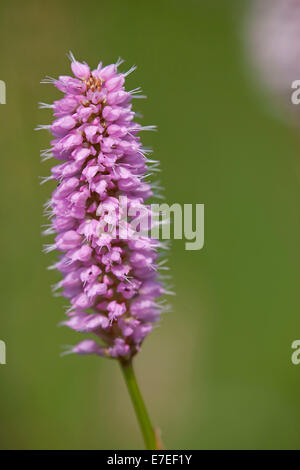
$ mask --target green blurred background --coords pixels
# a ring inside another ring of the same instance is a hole
[[[7,85],[7,104],[0,106],[1,136],[1,292],[0,338],[7,344],[7,365],[0,365],[0,449],[130,449],[143,447],[132,407],[117,363],[94,357],[60,356],[62,344],[75,344],[81,336],[57,325],[63,318],[65,300],[51,296],[50,285],[59,280],[59,274],[45,269],[56,257],[42,254],[41,224],[46,223],[42,215],[42,206],[54,188],[52,182],[40,187],[38,177],[48,175],[51,162],[40,164],[39,149],[49,147],[49,135],[32,131],[38,123],[49,123],[50,113],[37,108],[38,101],[51,102],[61,94],[49,85],[39,85],[42,77],[69,73],[69,63],[65,53],[71,49],[77,58],[96,66],[99,60],[110,64],[120,56],[126,60],[122,71],[137,63],[138,69],[128,80],[129,89],[141,85],[149,99],[135,102],[137,109],[143,113],[145,124],[158,124],[159,133],[143,135],[145,144],[153,146],[156,158],[161,161],[163,182],[167,203],[205,203],[205,247],[199,251],[184,251],[184,241],[173,241],[170,264],[177,294],[172,300],[173,311],[165,315],[161,324],[149,337],[136,361],[137,375],[153,420],[161,429],[166,448],[178,449],[227,448],[300,448],[300,368],[291,363],[291,342],[300,337],[299,292],[299,205],[300,143],[297,133],[267,112],[265,100],[249,77],[241,35],[245,2],[238,0],[155,0],[150,2],[134,0],[88,1],[50,1],[0,2],[0,77]]]

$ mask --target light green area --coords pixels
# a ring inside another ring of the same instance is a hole
[[[49,135],[32,131],[37,124],[49,123],[50,113],[37,108],[38,101],[51,102],[61,94],[49,85],[38,84],[43,77],[69,73],[67,54],[71,48],[76,57],[96,66],[98,59],[110,64],[120,56],[127,60],[123,70],[137,63],[138,69],[128,80],[129,90],[141,85],[149,100],[135,100],[136,108],[144,114],[144,124],[158,124],[158,133],[143,135],[145,144],[153,146],[162,167],[161,179],[168,203],[205,203],[205,247],[199,252],[184,251],[184,241],[174,241],[169,262],[177,294],[172,300],[173,312],[164,315],[162,323],[147,340],[136,362],[137,377],[154,424],[161,427],[166,448],[300,448],[300,367],[290,362],[292,340],[300,338],[299,291],[299,209],[300,141],[296,133],[268,114],[265,99],[249,79],[240,39],[242,22],[241,1],[218,0],[90,1],[66,0],[62,2],[14,1],[0,3],[0,78],[7,84],[7,105],[0,105],[1,139],[1,290],[0,339],[7,343],[7,364],[0,367],[0,448],[86,449],[91,448],[143,448],[143,443],[118,363],[94,357],[60,357],[61,345],[76,343],[81,336],[57,324],[62,320],[66,300],[51,297],[50,286],[59,279],[58,273],[45,270],[56,256],[41,254],[43,241],[39,226],[47,221],[42,216],[42,205],[49,197],[54,184],[39,186],[38,176],[48,176],[51,162],[39,163],[39,149],[49,147]]]

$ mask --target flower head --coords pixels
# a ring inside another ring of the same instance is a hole
[[[96,339],[86,339],[70,350],[79,354],[96,354],[114,358],[130,358],[139,350],[143,341],[158,320],[165,307],[156,299],[166,292],[158,278],[158,247],[162,244],[145,234],[133,237],[130,224],[122,219],[123,209],[120,199],[125,198],[129,208],[143,210],[147,218],[151,211],[145,202],[152,193],[151,185],[143,180],[148,170],[146,152],[142,145],[138,134],[140,130],[150,130],[153,126],[143,127],[134,122],[135,114],[132,109],[131,101],[138,90],[126,91],[124,85],[126,73],[118,73],[119,63],[103,67],[101,62],[93,72],[86,63],[78,63],[71,54],[71,68],[75,77],[61,76],[57,79],[48,79],[43,82],[52,82],[64,95],[61,99],[43,107],[52,107],[55,119],[51,126],[42,126],[38,128],[49,128],[54,138],[51,143],[51,149],[42,153],[45,158],[52,156],[61,163],[52,168],[51,178],[59,182],[46,209],[52,224],[44,233],[57,233],[54,245],[48,245],[45,251],[57,250],[61,252],[60,259],[54,266],[62,273],[63,278],[54,288],[62,290],[62,295],[71,301],[66,320],[62,323],[77,331],[94,334]],[[114,225],[114,233],[109,229]]]

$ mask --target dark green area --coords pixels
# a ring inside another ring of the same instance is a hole
[[[127,60],[123,70],[137,63],[138,69],[128,80],[129,89],[141,85],[149,100],[134,102],[144,116],[144,124],[158,124],[158,134],[145,134],[144,143],[153,147],[162,167],[161,179],[168,203],[205,203],[205,247],[199,252],[184,251],[184,241],[174,241],[169,262],[177,294],[172,300],[174,311],[165,315],[161,325],[147,340],[136,362],[136,371],[152,420],[162,428],[162,436],[167,448],[299,448],[300,426],[300,368],[291,364],[291,342],[300,337],[299,292],[299,204],[300,146],[296,133],[267,113],[265,100],[248,77],[241,36],[243,22],[241,1],[218,0],[90,1],[2,1],[0,8],[0,78],[7,84],[7,105],[0,105],[1,139],[1,291],[0,338],[7,342],[7,365],[0,367],[0,448],[142,448],[143,444],[118,364],[94,357],[60,357],[61,345],[74,344],[81,336],[57,324],[63,319],[65,300],[51,297],[50,286],[59,279],[58,273],[45,269],[56,257],[41,253],[43,241],[39,226],[47,221],[42,216],[42,205],[49,197],[54,184],[39,186],[38,176],[48,175],[51,162],[40,164],[39,149],[49,147],[49,134],[32,131],[38,123],[49,123],[50,113],[37,109],[38,101],[51,102],[61,94],[49,85],[38,84],[46,75],[55,76],[69,73],[69,64],[65,54],[71,49],[77,58],[96,66],[99,60],[110,64],[120,56]]]

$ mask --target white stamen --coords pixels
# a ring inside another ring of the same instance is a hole
[[[168,262],[168,259],[163,259],[165,260],[161,260],[158,264],[157,262],[157,267],[161,267],[162,266]]]
[[[172,276],[170,275],[164,275],[159,273],[158,278],[160,280],[168,280],[172,279]]]
[[[157,130],[157,126],[155,125],[150,125],[146,126],[142,126],[128,129],[131,131],[155,131]]]
[[[45,236],[51,235],[56,233],[56,231],[51,227],[48,228],[43,231],[42,230],[42,235]]]
[[[39,177],[42,181],[39,183],[42,185],[47,182],[53,179],[53,176],[51,175],[47,177]]]
[[[74,354],[76,353],[73,350],[73,346],[69,346],[67,347],[71,349],[69,349],[60,353],[60,357],[63,357],[67,355]],[[63,322],[62,325],[63,327]]]
[[[165,198],[166,197],[156,191],[153,191],[153,196],[157,199],[164,200]]]
[[[123,76],[126,77],[137,69],[137,66],[135,65],[133,65],[127,72],[123,73]]]
[[[165,290],[163,294],[165,295],[169,295],[174,296],[177,294],[173,291],[169,290]]]
[[[117,69],[123,62],[124,64],[124,60],[120,57],[119,57],[115,65],[116,65]]]
[[[50,125],[39,125],[33,130],[48,130],[52,127]]]
[[[150,172],[161,172],[161,169],[154,165],[150,165],[152,166],[148,166],[148,169],[152,171]]]
[[[39,102],[38,105],[39,105],[39,109],[52,109],[54,106],[52,104],[42,103],[44,102]]]
[[[43,162],[53,157],[53,155],[51,149],[45,149],[47,150],[42,150],[40,153],[41,157],[41,161]]]
[[[44,84],[54,84],[57,80],[55,78],[48,76],[46,76],[46,78],[40,81],[42,82],[39,83]]]
[[[49,253],[55,250],[56,249],[56,245],[54,244],[46,244],[45,246],[44,244],[43,252],[48,253]]]
[[[52,293],[56,292],[57,290],[61,288],[60,282],[57,283],[52,285],[51,288]]]
[[[76,62],[76,60],[72,52],[73,51],[68,51],[70,52],[66,54],[70,61],[72,62]]]
[[[142,149],[145,154],[145,155],[149,155],[149,154],[153,153],[153,149],[149,147],[142,147]],[[152,161],[156,161],[158,160],[154,160]],[[150,159],[149,161],[151,161]]]

